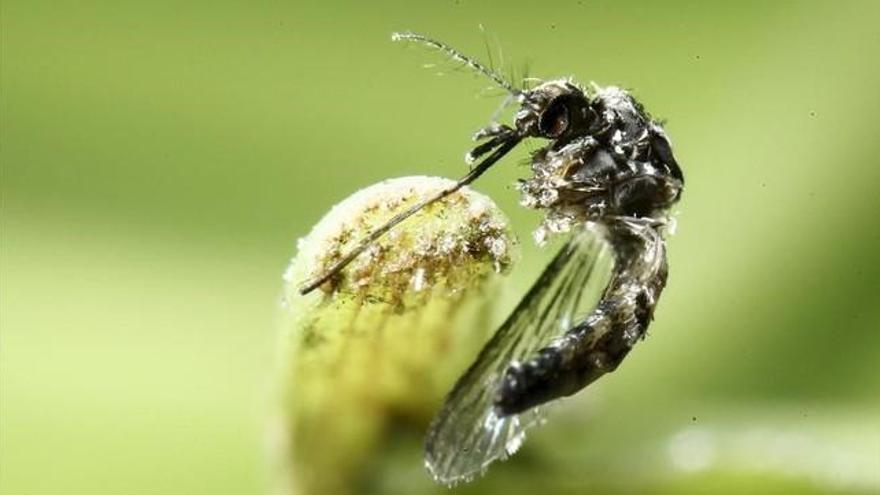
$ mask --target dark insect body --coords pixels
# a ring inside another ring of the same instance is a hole
[[[395,35],[395,39],[412,40],[435,48],[490,78],[510,93],[520,105],[512,126],[493,123],[477,132],[475,139],[481,141],[468,155],[469,162],[486,157],[454,186],[400,214],[368,236],[334,266],[302,287],[304,294],[325,283],[380,236],[418,210],[472,182],[525,138],[545,139],[549,142],[531,155],[532,177],[521,181],[522,205],[547,211],[535,237],[540,243],[550,234],[569,233],[569,239],[526,296],[455,385],[432,423],[426,439],[426,465],[437,481],[448,484],[466,481],[485,470],[491,462],[511,455],[523,441],[525,429],[541,420],[540,405],[576,392],[617,367],[646,332],[667,278],[666,246],[663,235],[668,223],[668,210],[680,197],[685,180],[662,128],[627,91],[614,87],[594,87],[589,91],[568,80],[549,81],[529,90],[516,88],[493,71],[439,42],[410,33]],[[608,281],[601,285],[597,302],[588,297],[586,287],[600,279],[604,269]]]
[[[532,98],[517,115],[516,126],[520,132],[553,140],[531,157],[534,177],[521,182],[525,206],[548,209],[545,225],[538,231],[570,231],[589,222],[599,223],[606,228],[599,234],[609,242],[615,254],[615,269],[610,282],[598,305],[589,318],[567,330],[563,337],[538,351],[537,355],[522,363],[514,363],[505,370],[495,404],[502,415],[514,414],[556,398],[574,393],[606,372],[613,371],[646,330],[667,276],[665,245],[658,228],[665,225],[664,212],[679,198],[683,185],[682,173],[672,154],[669,142],[659,125],[652,121],[630,95],[617,88],[603,88],[590,98],[581,89],[567,81],[553,81],[534,88]]]

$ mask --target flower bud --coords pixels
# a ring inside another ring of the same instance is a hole
[[[324,272],[371,231],[412,205],[453,184],[445,178],[409,177],[385,181],[361,190],[334,207],[298,245],[298,252],[285,274],[281,351],[282,419],[287,491],[303,495],[365,493],[393,429],[422,435],[442,399],[491,334],[493,304],[500,288],[498,275],[512,263],[516,244],[505,217],[489,198],[465,188],[421,210],[388,232],[322,287],[302,297],[298,291],[300,282]],[[421,450],[412,450],[412,463],[421,465]]]

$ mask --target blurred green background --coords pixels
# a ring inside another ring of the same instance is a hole
[[[418,174],[460,176],[471,132],[485,123],[499,101],[483,95],[484,80],[420,69],[432,56],[389,41],[391,31],[408,29],[431,34],[481,58],[486,54],[479,22],[501,41],[506,58],[542,77],[568,76],[631,88],[655,115],[665,119],[687,178],[677,233],[670,241],[670,281],[650,336],[619,371],[560,408],[547,426],[535,432],[522,455],[464,490],[468,493],[757,493],[877,493],[880,488],[880,354],[880,143],[876,124],[880,107],[880,2],[684,2],[579,1],[478,3],[465,0],[429,4],[303,2],[52,2],[5,0],[2,4],[0,151],[2,160],[2,220],[0,274],[0,492],[7,494],[114,493],[122,494],[265,493],[271,485],[263,454],[264,421],[273,360],[279,277],[296,243],[331,205],[361,187],[388,177]],[[520,150],[476,184],[508,212],[524,241],[524,259],[512,276],[511,306],[552,253],[534,248],[527,239],[539,216],[518,206],[513,181],[527,173]],[[423,485],[417,452],[395,452],[418,475],[388,479],[387,493],[415,493]]]

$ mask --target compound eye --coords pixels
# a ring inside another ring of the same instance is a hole
[[[541,114],[539,122],[539,128],[543,136],[550,138],[556,138],[565,133],[569,126],[570,118],[568,106],[562,98],[555,98],[545,111]]]

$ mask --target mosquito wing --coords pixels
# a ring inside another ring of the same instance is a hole
[[[510,316],[484,347],[476,360],[458,381],[432,423],[426,439],[426,465],[437,482],[450,485],[469,480],[481,473],[494,461],[512,455],[522,443],[526,429],[542,420],[540,408],[534,408],[517,415],[499,416],[493,407],[499,378],[512,362],[528,359],[539,349],[571,328],[578,317],[585,317],[595,306],[607,281],[613,261],[608,244],[601,236],[585,228],[573,234]]]

